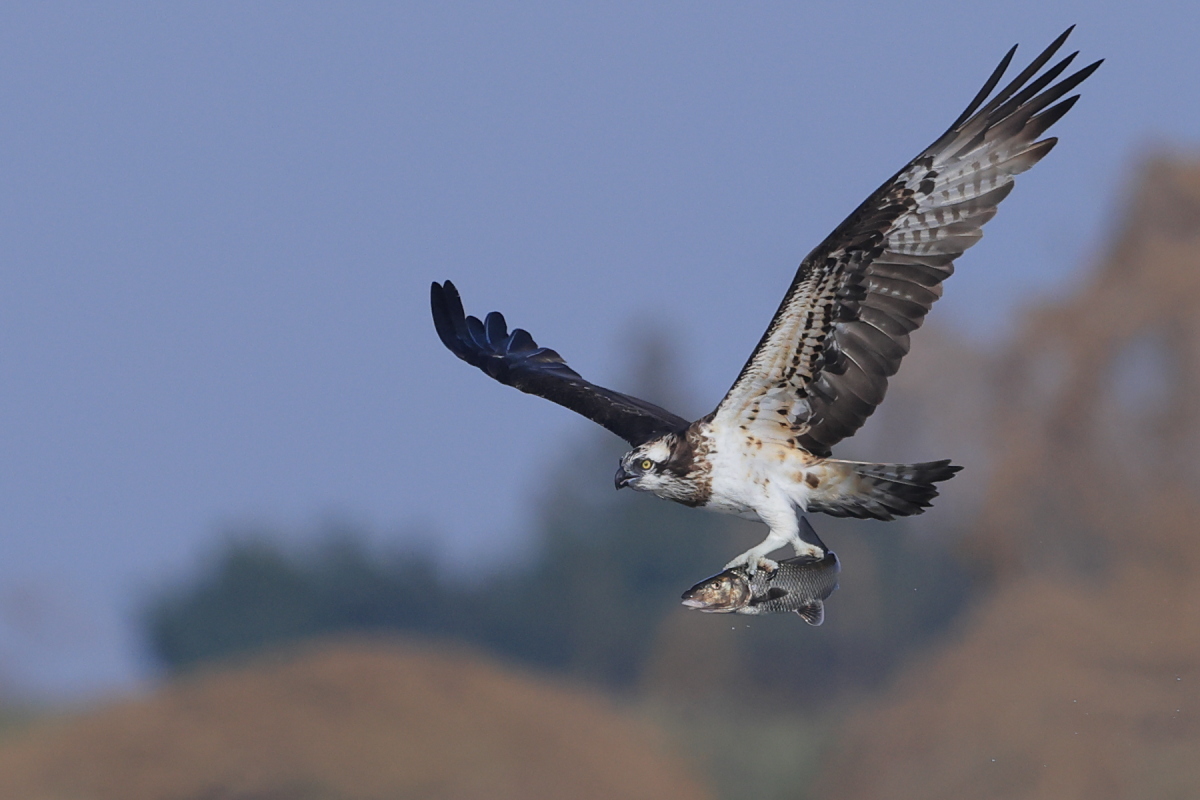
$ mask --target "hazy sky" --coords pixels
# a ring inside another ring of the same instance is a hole
[[[1080,24],[1070,44],[1108,62],[1083,88],[1084,100],[1056,127],[1061,146],[1020,181],[980,245],[964,257],[934,318],[994,340],[1028,296],[1066,290],[1103,243],[1134,161],[1149,144],[1193,145],[1199,140],[1200,4],[1039,2],[890,3],[320,4],[282,3],[4,4],[0,21],[0,685],[58,695],[131,686],[148,673],[129,615],[150,588],[190,573],[224,525],[250,520],[297,528],[340,514],[385,531],[427,529],[450,558],[487,558],[522,535],[538,479],[590,422],[491,382],[440,347],[428,316],[428,282],[452,277],[473,314],[499,309],[590,378],[619,388],[630,345],[649,329],[669,330],[681,349],[697,416],[717,402],[766,325],[800,258],[864,197],[953,121],[1011,43],[1021,65],[1070,23]]]

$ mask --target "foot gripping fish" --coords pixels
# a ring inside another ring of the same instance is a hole
[[[809,526],[805,532],[818,542],[825,554],[822,558],[802,556],[780,561],[776,570],[758,570],[752,575],[742,566],[728,569],[697,584],[682,595],[683,605],[708,613],[769,614],[795,612],[810,625],[821,625],[824,619],[824,602],[838,587],[839,562],[836,554],[824,547]]]

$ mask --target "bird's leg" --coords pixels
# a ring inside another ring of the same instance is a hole
[[[799,529],[796,538],[791,541],[797,557],[807,557],[816,560],[820,560],[825,557],[828,550],[815,531],[805,518],[798,516],[798,525]]]
[[[799,535],[799,524],[795,510],[789,507],[784,511],[774,514],[759,513],[760,518],[771,527],[764,541],[747,551],[729,563],[725,568],[743,567],[752,574],[761,568],[772,571],[778,567],[777,562],[765,557],[770,553],[786,544],[792,544],[797,555],[811,555],[818,559],[824,556],[823,550],[819,547],[803,541]]]
[[[766,554],[771,552],[786,543],[786,540],[775,541],[772,535],[768,535],[764,542],[757,546],[752,548],[725,565],[725,569],[730,569],[738,567],[742,567],[752,575],[760,569],[770,572],[778,568],[778,563],[766,557]]]

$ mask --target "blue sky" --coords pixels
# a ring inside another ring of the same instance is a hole
[[[447,558],[485,559],[514,546],[528,526],[539,477],[591,423],[489,381],[441,349],[428,318],[428,282],[452,277],[474,314],[499,309],[593,380],[619,388],[633,345],[649,330],[668,330],[678,343],[698,416],[717,402],[767,323],[799,259],[871,190],[945,129],[1013,42],[1021,64],[1072,22],[1082,61],[1109,59],[1083,87],[1084,99],[1056,128],[1061,146],[1020,181],[980,245],[963,258],[933,318],[984,342],[1002,337],[1029,299],[1068,291],[1105,242],[1136,160],[1152,147],[1192,148],[1200,138],[1200,107],[1191,95],[1200,72],[1200,7],[1193,3],[1014,2],[983,9],[963,3],[306,4],[302,3],[10,4],[0,9],[0,666],[0,686],[59,698],[133,687],[150,675],[130,614],[149,589],[187,574],[213,549],[222,526],[254,522],[301,529],[331,515],[355,519],[399,539],[420,529]]]

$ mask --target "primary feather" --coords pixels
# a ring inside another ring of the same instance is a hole
[[[490,312],[484,321],[465,314],[458,291],[449,280],[443,284],[434,282],[431,287],[431,304],[435,326],[442,343],[462,360],[479,368],[496,380],[525,392],[543,397],[586,416],[636,446],[666,433],[687,429],[688,421],[646,401],[592,384],[575,372],[555,350],[538,346],[528,331],[518,328],[509,333],[505,319],[499,312]]]
[[[868,198],[803,260],[772,322],[714,416],[717,422],[743,425],[760,436],[791,438],[812,454],[828,456],[833,445],[857,431],[883,399],[888,382],[909,350],[909,334],[920,326],[954,268],[954,260],[982,237],[981,229],[1013,187],[1013,179],[1047,154],[1057,139],[1037,139],[1076,102],[1077,95],[1051,106],[1099,67],[1099,60],[1050,86],[1076,56],[1072,53],[1034,80],[1030,79],[1052,58],[1070,33],[1070,28],[984,106],[983,102],[998,84],[1016,49],[1011,49],[969,106],[946,132]]]

